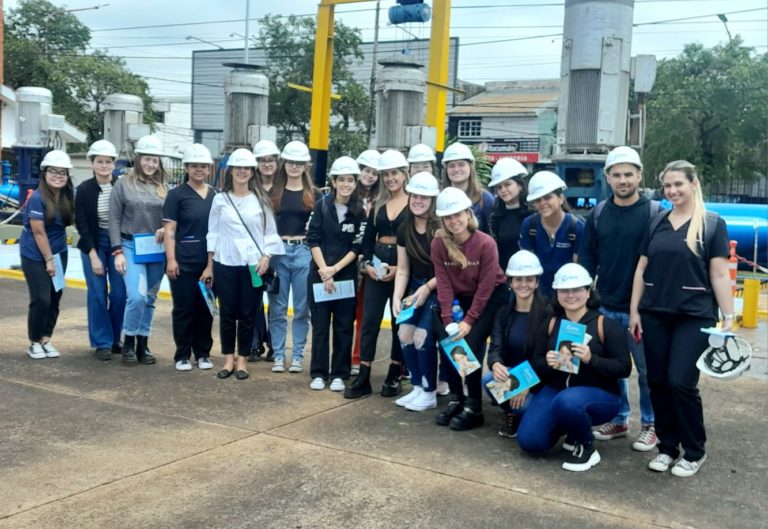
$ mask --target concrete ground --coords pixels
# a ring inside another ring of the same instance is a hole
[[[486,427],[459,434],[433,424],[433,412],[411,413],[376,395],[353,402],[329,391],[309,391],[309,374],[272,374],[267,363],[250,364],[251,379],[219,381],[211,371],[175,372],[171,362],[170,302],[159,301],[151,345],[160,360],[156,366],[123,367],[118,361],[98,362],[88,349],[84,291],[67,288],[55,340],[62,358],[34,361],[25,356],[27,291],[23,282],[1,278],[0,333],[0,529],[21,528],[360,528],[472,528],[479,527],[554,528],[764,528],[767,517],[768,466],[766,397],[765,326],[753,334],[759,343],[758,360],[749,375],[732,382],[701,381],[708,431],[708,461],[697,476],[686,480],[645,470],[651,455],[631,452],[631,437],[597,444],[604,460],[588,473],[574,474],[559,469],[563,454],[555,450],[539,459],[522,454],[515,443],[495,434],[501,418],[496,408],[486,407]],[[374,369],[374,387],[381,384],[386,368],[383,340]]]

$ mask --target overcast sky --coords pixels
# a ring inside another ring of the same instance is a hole
[[[99,9],[74,12],[92,31],[92,47],[108,49],[110,54],[124,57],[130,70],[148,78],[154,97],[190,95],[191,52],[197,49],[212,49],[213,45],[186,39],[191,36],[213,42],[225,48],[242,48],[242,38],[230,34],[244,33],[246,0],[71,0],[67,2],[52,2],[69,10],[109,4]],[[562,41],[560,36],[564,13],[564,0],[452,0],[451,37],[460,37],[459,78],[474,82],[558,77]],[[761,0],[635,0],[632,54],[654,54],[659,58],[676,56],[686,43],[697,42],[710,46],[727,40],[726,30],[716,14],[726,14],[731,33],[741,35],[746,44],[765,54],[768,44],[767,1]],[[250,0],[251,20],[267,15],[314,15],[318,0]],[[346,24],[361,29],[364,42],[373,40],[376,1],[336,6],[336,17]],[[397,40],[429,36],[429,24],[409,24],[403,29],[388,24],[387,11],[395,0],[381,0],[380,40]],[[250,32],[258,35],[258,20],[252,20]],[[18,0],[5,0],[6,10],[17,5]],[[686,20],[659,24],[648,23],[682,18]],[[522,38],[505,42],[487,42]]]

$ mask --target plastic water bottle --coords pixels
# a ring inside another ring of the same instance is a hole
[[[464,317],[464,312],[462,308],[458,299],[454,299],[451,310],[452,320],[455,324],[463,321]]]

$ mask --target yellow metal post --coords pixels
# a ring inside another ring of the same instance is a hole
[[[447,91],[439,86],[446,86],[448,82],[448,74],[450,43],[450,12],[451,4],[450,0],[434,0],[433,5],[430,45],[429,65],[427,91],[427,103],[425,125],[436,128],[436,152],[443,152],[445,140],[445,125],[447,98]]]
[[[757,328],[758,310],[758,300],[760,285],[760,281],[757,279],[744,279],[743,296],[742,327],[749,328]]]
[[[316,179],[325,179],[325,168],[327,164],[327,150],[328,152],[331,94],[331,87],[333,63],[334,13],[334,5],[321,3],[318,7],[315,47],[311,113],[309,147],[316,152],[315,166]]]

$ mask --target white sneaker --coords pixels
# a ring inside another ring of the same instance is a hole
[[[272,368],[271,367],[272,372],[280,373],[285,372],[285,366],[284,359],[275,359]]]
[[[321,390],[325,389],[325,381],[320,377],[315,377],[311,382],[309,386],[311,390]]]
[[[405,409],[412,411],[424,411],[430,409],[436,408],[437,404],[436,391],[424,391],[422,390],[419,395],[410,402],[405,405]]]
[[[450,394],[450,389],[448,383],[444,381],[439,381],[436,390],[438,395],[442,396],[446,396]]]
[[[177,371],[189,371],[193,368],[192,367],[191,363],[187,360],[180,360],[175,363],[175,367]]]
[[[299,373],[303,371],[303,363],[301,359],[293,359],[289,367],[288,371],[291,373]]]
[[[691,477],[696,474],[706,459],[706,453],[702,458],[697,461],[689,461],[683,458],[682,458],[675,464],[671,470],[671,474],[678,477]]]
[[[414,386],[412,391],[396,400],[395,401],[396,406],[404,407],[416,398],[421,394],[423,390],[421,386]]]
[[[49,342],[45,344],[41,344],[47,358],[56,358],[60,356],[60,352],[55,348],[51,342]]]
[[[199,369],[203,370],[207,370],[211,369],[215,366],[214,365],[208,356],[203,358],[200,358],[197,363]]]
[[[29,347],[27,351],[28,356],[33,359],[42,359],[46,358],[46,353],[41,344],[37,342],[33,342]]]
[[[344,381],[340,378],[334,378],[331,383],[330,386],[330,390],[336,392],[340,392],[345,390],[345,385]]]
[[[675,460],[672,457],[666,454],[659,453],[657,456],[648,463],[648,469],[658,472],[666,472]]]

